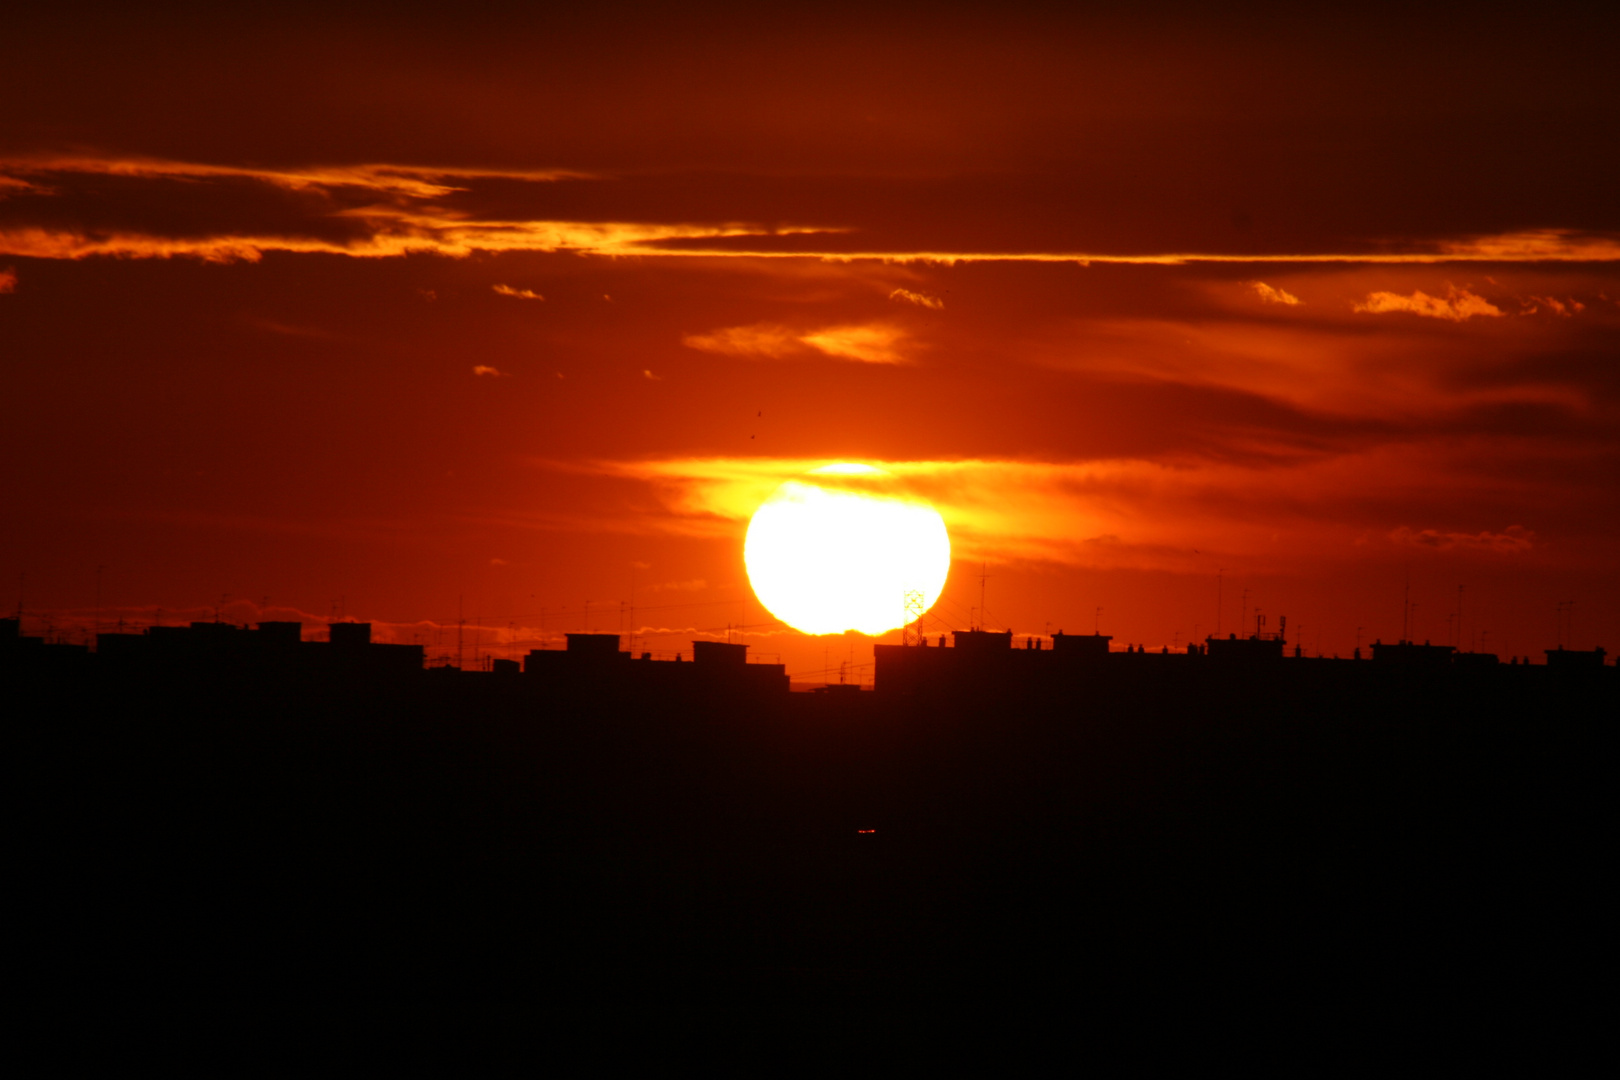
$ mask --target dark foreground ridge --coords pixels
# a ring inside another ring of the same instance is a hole
[[[947,999],[1084,1010],[1135,997],[1339,1016],[1362,1009],[1494,1017],[1571,1007],[1595,962],[1591,923],[1609,807],[1619,672],[1599,654],[1550,653],[1546,665],[1492,663],[1421,645],[1376,646],[1372,660],[1294,658],[1279,640],[1212,641],[1186,653],[1108,652],[1106,637],[1060,638],[1053,649],[982,631],[956,634],[954,647],[879,646],[875,692],[790,694],[780,666],[748,664],[741,647],[701,642],[690,662],[631,658],[610,638],[587,636],[489,672],[423,669],[419,648],[373,645],[359,623],[334,626],[330,642],[303,642],[295,624],[102,636],[97,653],[27,643],[10,623],[0,655],[13,739],[26,768],[25,832],[43,866],[45,977],[78,993],[181,1000],[488,1001],[548,997],[613,1008],[631,999],[679,1010],[710,999],[896,1010]]]

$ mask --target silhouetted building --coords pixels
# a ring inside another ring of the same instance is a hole
[[[577,656],[607,657],[618,658],[629,654],[620,652],[621,639],[619,635],[570,633],[566,635],[567,653]]]
[[[1061,656],[1099,660],[1107,657],[1112,636],[1098,633],[1087,635],[1069,635],[1060,630],[1052,637],[1052,650]]]
[[[693,658],[695,663],[715,666],[722,665],[741,666],[747,663],[747,645],[742,644],[702,641],[693,641]]]
[[[1279,661],[1283,658],[1284,640],[1281,635],[1259,634],[1243,637],[1233,634],[1225,638],[1211,636],[1206,639],[1205,653],[1212,661],[1228,663],[1250,663]]]
[[[1604,666],[1605,650],[1601,647],[1591,650],[1570,650],[1560,646],[1550,650],[1545,650],[1547,665],[1552,668],[1567,669],[1600,668]]]
[[[106,663],[124,665],[143,664],[188,667],[203,670],[229,669],[287,674],[361,675],[374,676],[401,675],[422,670],[424,655],[422,646],[372,643],[370,623],[330,623],[328,642],[303,642],[300,622],[260,622],[255,630],[222,622],[194,622],[187,626],[153,626],[140,633],[97,634],[97,653]]]
[[[1110,635],[1054,635],[1052,649],[1039,648],[1040,639],[1030,636],[1023,648],[1013,648],[1013,631],[965,630],[952,633],[952,647],[926,645],[874,645],[874,689],[884,693],[909,693],[932,688],[986,688],[1094,668],[1109,656]]]
[[[328,624],[329,640],[332,645],[347,648],[363,647],[371,644],[371,623],[339,622]]]
[[[981,630],[969,630],[953,632],[953,644],[956,649],[979,651],[1007,650],[1011,648],[1012,631],[996,632]]]
[[[678,656],[673,660],[654,660],[649,652],[634,660],[629,652],[621,651],[619,635],[591,634],[567,634],[565,650],[532,649],[525,659],[523,671],[543,685],[568,692],[722,694],[788,693],[789,683],[783,664],[748,663],[747,645],[695,640],[690,663]]]
[[[259,622],[256,629],[264,642],[290,646],[294,646],[302,642],[302,623],[287,621]],[[367,641],[369,641],[369,625],[367,625]]]
[[[0,652],[13,653],[41,647],[44,643],[43,637],[21,635],[21,619],[13,617],[0,619]]]
[[[1391,644],[1375,641],[1372,646],[1374,662],[1411,667],[1441,667],[1449,665],[1456,650],[1453,646],[1435,645],[1426,642],[1421,645],[1413,642],[1403,641]]]

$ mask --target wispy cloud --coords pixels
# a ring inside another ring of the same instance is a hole
[[[365,236],[344,243],[313,235],[295,236],[250,233],[196,237],[161,236],[125,230],[81,231],[32,227],[0,229],[0,253],[23,257],[73,260],[96,256],[132,258],[192,257],[211,262],[257,261],[267,252],[316,253],[378,258],[430,253],[460,258],[478,252],[569,252],[614,256],[659,254],[658,242],[688,238],[754,235],[748,228],[729,226],[652,225],[635,223],[542,221],[502,222],[374,208],[347,213],[350,218],[366,226]]]
[[[1285,290],[1271,286],[1260,280],[1247,283],[1264,302],[1295,306],[1300,305],[1304,302]]]
[[[295,325],[264,318],[248,318],[248,323],[258,329],[284,336],[321,340],[332,340],[337,336],[321,328]]]
[[[567,170],[452,169],[385,163],[266,168],[142,158],[80,156],[0,159],[0,189],[10,222],[0,227],[0,253],[61,260],[103,256],[134,258],[188,257],[220,262],[258,259],[265,251],[310,252],[377,258],[430,252],[459,257],[475,252],[562,251],[617,257],[800,259],[944,264],[987,262],[1174,265],[1194,263],[1273,264],[1311,263],[1364,264],[1620,262],[1620,236],[1552,229],[1483,236],[1419,239],[1348,251],[1274,251],[1247,253],[1178,250],[1147,252],[842,248],[827,239],[852,232],[846,225],[827,223],[772,227],[755,223],[709,220],[648,222],[628,208],[623,217],[584,221],[477,213],[481,193],[492,183],[539,186],[600,181],[605,177]],[[132,205],[172,205],[176,185],[208,185],[221,199],[242,198],[239,224],[221,227],[229,210],[168,232],[123,221]],[[256,225],[253,207],[266,189],[298,193],[303,222],[281,220],[273,230]],[[61,218],[29,217],[30,200],[74,200],[76,226],[47,223]],[[110,200],[96,176],[148,186]],[[897,301],[937,308],[940,298],[900,288],[889,295]]]
[[[473,366],[472,370],[475,376],[482,377],[486,376],[495,378],[506,377],[507,374],[492,366],[480,364]]]
[[[901,350],[904,334],[896,328],[883,324],[855,324],[829,327],[808,332],[800,332],[778,324],[764,323],[720,329],[707,334],[684,336],[683,343],[691,348],[729,355],[780,358],[817,353],[842,359],[879,364],[898,364],[907,361]]]
[[[13,213],[13,223],[0,226],[0,254],[75,260],[98,255],[131,258],[191,257],[214,262],[255,261],[268,251],[386,257],[431,253],[460,257],[476,252],[564,251],[613,256],[659,253],[669,243],[790,234],[795,231],[743,224],[555,220],[479,215],[466,207],[478,182],[496,180],[541,185],[588,178],[587,174],[558,170],[439,169],[401,165],[369,164],[291,169],[255,168],[160,160],[59,157],[0,160],[0,176],[9,178],[11,187],[42,198],[75,198],[84,208],[86,221],[117,216],[121,211],[106,209],[95,186],[82,183],[82,177],[111,176],[150,183],[146,196],[156,204],[173,200],[174,185],[214,185],[223,195],[236,197],[257,187],[300,192],[305,219],[270,231],[253,225],[252,199],[242,202],[240,227],[221,229],[213,225],[164,233],[112,221],[73,227],[33,223]],[[524,289],[505,294],[540,299]]]
[[[935,310],[940,310],[944,308],[944,301],[940,298],[903,288],[896,288],[889,295],[889,299],[913,304]]]
[[[1564,317],[1570,317],[1585,310],[1585,304],[1571,297],[1562,300],[1549,296],[1536,296],[1532,295],[1518,298],[1521,306],[1521,314],[1527,315],[1536,314],[1543,309],[1552,314]]]
[[[429,198],[447,195],[464,189],[465,182],[476,178],[549,182],[566,179],[588,179],[592,174],[571,170],[509,170],[460,167],[452,169],[395,164],[371,163],[293,168],[265,168],[224,165],[155,158],[103,158],[85,155],[21,157],[0,161],[0,182],[38,189],[39,185],[26,177],[56,174],[78,174],[149,178],[205,180],[223,178],[254,180],[293,190],[351,187]]]
[[[655,374],[649,369],[644,369],[643,374],[644,378],[651,381],[661,381],[661,377]]]
[[[17,290],[18,278],[15,268],[7,268],[0,271],[0,294],[12,293]]]
[[[868,363],[895,364],[906,362],[899,349],[903,336],[897,329],[880,324],[867,324],[833,327],[803,336],[800,340],[813,348],[832,356]]]
[[[1536,533],[1517,525],[1511,525],[1501,532],[1482,531],[1478,533],[1443,532],[1431,529],[1417,530],[1402,526],[1389,533],[1389,539],[1399,545],[1439,550],[1463,549],[1500,554],[1514,555],[1529,551],[1535,546]]]
[[[492,290],[499,295],[522,299],[545,300],[543,296],[529,289],[520,289],[504,284],[497,284],[492,286]]]
[[[1420,316],[1461,322],[1476,316],[1500,317],[1504,313],[1489,301],[1466,288],[1458,289],[1451,287],[1445,297],[1435,297],[1418,290],[1409,296],[1383,291],[1371,292],[1365,300],[1354,305],[1354,311],[1364,313],[1404,312]]]
[[[730,355],[780,357],[803,351],[803,344],[799,334],[779,324],[760,323],[752,325],[718,329],[706,334],[687,335],[681,340],[689,348]]]
[[[696,578],[688,580],[665,582],[648,586],[645,591],[652,592],[692,592],[704,590],[708,587],[708,582],[702,578]]]

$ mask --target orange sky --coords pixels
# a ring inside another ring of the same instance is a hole
[[[1241,608],[1288,616],[1312,652],[1399,635],[1408,578],[1419,637],[1447,642],[1463,585],[1462,643],[1520,655],[1565,642],[1620,649],[1620,158],[1614,25],[1468,9],[1464,18],[1365,7],[1341,21],[1274,5],[1207,17],[1174,6],[1068,17],[916,5],[833,9],[812,18],[703,8],[576,17],[489,8],[481,16],[293,8],[250,22],[185,11],[110,16],[90,8],[22,18],[0,43],[0,440],[0,572],[21,589],[31,625],[84,626],[100,594],[105,619],[307,617],[342,611],[443,648],[460,607],[510,650],[565,628],[643,629],[640,647],[665,651],[732,623],[804,673],[841,648],[765,626],[742,577],[741,540],[751,506],[792,473],[837,459],[882,464],[937,502],[960,558],[931,631],[965,622],[986,563],[989,622],[1025,632],[1093,627],[1154,648],[1236,625]]]

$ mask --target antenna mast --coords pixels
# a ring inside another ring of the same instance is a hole
[[[981,574],[980,578],[981,588],[981,602],[979,606],[979,626],[976,628],[982,631],[986,629],[987,624],[986,617],[985,601],[986,583],[988,579],[987,568],[987,563],[981,563]]]

